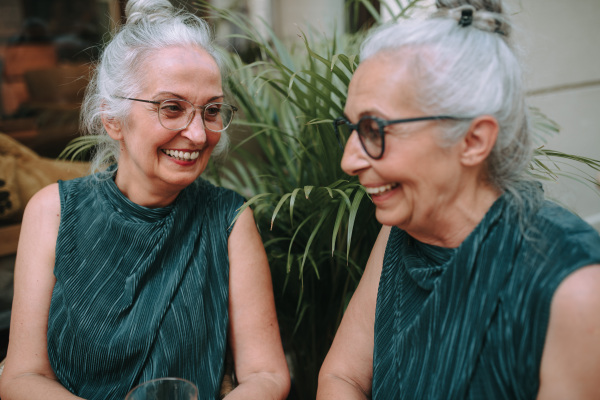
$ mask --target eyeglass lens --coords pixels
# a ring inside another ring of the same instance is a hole
[[[159,120],[162,126],[168,129],[175,130],[185,129],[190,124],[195,113],[195,106],[186,100],[174,99],[162,101],[159,106]],[[209,130],[217,132],[225,130],[231,122],[234,114],[233,107],[227,104],[219,103],[211,103],[201,108],[204,127]]]
[[[374,158],[378,158],[381,156],[383,140],[378,122],[377,121],[368,117],[364,117],[359,122],[357,126],[358,137],[364,149],[368,155]],[[355,125],[350,124],[346,121],[339,121],[336,126],[339,130],[341,135],[346,138],[352,133],[351,130],[354,129]]]

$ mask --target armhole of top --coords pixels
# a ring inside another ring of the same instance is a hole
[[[59,256],[59,246],[64,218],[66,205],[66,186],[65,181],[61,180],[57,180],[60,205],[60,218],[55,247],[55,269]]]
[[[245,204],[246,200],[242,196],[235,192],[232,192],[231,209],[231,211],[227,213],[227,230],[226,228],[227,235],[228,239],[234,227],[236,221],[236,217],[238,214],[240,208]]]

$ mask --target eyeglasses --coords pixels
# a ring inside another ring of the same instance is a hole
[[[376,159],[382,158],[385,148],[385,127],[396,124],[432,120],[462,120],[473,119],[468,117],[443,116],[432,116],[392,120],[386,120],[373,116],[365,116],[360,119],[357,124],[352,124],[349,120],[344,117],[338,117],[333,122],[336,135],[341,144],[341,137],[348,137],[353,131],[357,131],[360,142],[363,148],[369,157]]]
[[[224,103],[215,102],[201,106],[195,105],[186,100],[180,99],[168,99],[160,101],[155,101],[123,97],[118,97],[123,99],[148,103],[158,105],[157,112],[159,121],[162,126],[167,129],[176,131],[186,129],[194,119],[196,109],[202,110],[202,119],[204,127],[208,130],[215,132],[221,132],[227,129],[232,121],[234,114],[238,109],[234,106]]]

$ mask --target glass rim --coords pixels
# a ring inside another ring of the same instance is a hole
[[[184,126],[177,128],[171,128],[164,125],[159,108],[157,111],[159,122],[165,129],[176,131],[187,129],[195,117],[197,108],[203,112],[200,114],[204,128],[213,132],[223,132],[228,128],[233,120],[233,117],[238,108],[232,105],[224,102],[210,102],[204,105],[200,106],[194,104],[188,100],[177,98],[172,98],[154,102],[160,106],[166,102],[172,101],[176,101],[188,103],[191,107],[192,111],[188,113],[188,120]],[[204,114],[207,108],[212,105],[219,105],[227,108],[231,111],[231,116],[228,122],[223,124],[223,129],[213,129],[208,127]]]
[[[192,382],[184,378],[174,377],[162,377],[160,378],[156,378],[139,383],[128,391],[125,397],[125,400],[128,400],[129,396],[133,394],[136,390],[141,388],[146,385],[153,384],[159,382],[182,382],[188,384],[190,384],[193,389],[196,396],[198,396],[199,391],[197,386]]]
[[[166,129],[175,131],[184,130],[190,125],[194,118],[196,113],[196,109],[200,108],[202,111],[201,117],[204,128],[212,132],[223,132],[230,126],[234,116],[238,109],[236,106],[223,102],[210,102],[204,105],[200,106],[194,104],[188,100],[181,98],[171,98],[158,101],[159,100],[150,100],[127,97],[119,96],[114,97],[121,99],[155,104],[159,106],[156,111],[158,120],[161,126]],[[161,117],[160,106],[166,101],[182,101],[192,105],[192,112],[188,113],[188,121],[184,126],[177,128],[170,128],[164,125]],[[209,105],[219,105],[228,107],[231,111],[231,117],[227,124],[223,124],[223,129],[211,129],[206,125],[206,121],[204,117],[204,112]]]
[[[336,135],[341,146],[341,139],[339,131],[341,125],[343,125],[352,132],[356,131],[362,148],[369,157],[373,159],[378,160],[383,157],[385,150],[385,127],[396,124],[435,120],[452,120],[456,121],[465,120],[471,120],[475,117],[444,115],[425,116],[399,119],[388,120],[375,116],[369,115],[365,115],[358,119],[356,124],[351,123],[346,116],[337,117],[333,122]],[[367,149],[367,145],[365,142],[364,136],[360,134],[359,129],[362,122],[367,120],[375,121],[377,123],[379,136],[381,144],[375,146],[378,150],[375,156]]]

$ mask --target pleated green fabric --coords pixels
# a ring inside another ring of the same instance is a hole
[[[417,241],[401,230],[393,228],[388,242],[377,296],[373,371],[373,399],[438,399],[443,400],[466,399],[504,400],[509,399],[536,399],[539,387],[539,370],[549,318],[552,297],[557,287],[568,274],[586,265],[600,263],[600,237],[595,230],[579,218],[564,209],[546,201],[534,211],[530,208],[526,235],[520,228],[517,212],[510,194],[504,193],[493,205],[480,223],[458,248],[452,249],[428,245]]]
[[[198,386],[201,399],[215,399],[223,376],[228,320],[228,282],[229,270],[227,242],[235,212],[243,203],[243,198],[232,191],[216,187],[201,179],[184,189],[173,204],[165,208],[151,209],[132,203],[119,190],[112,179],[98,181],[91,176],[59,183],[61,202],[61,219],[56,249],[55,277],[57,281],[53,292],[48,322],[48,353],[53,370],[61,383],[74,394],[90,400],[123,399],[130,389],[141,382],[160,377],[175,376],[190,380]]]

